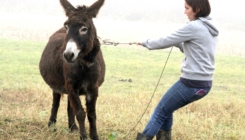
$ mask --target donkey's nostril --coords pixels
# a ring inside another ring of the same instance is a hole
[[[65,58],[67,62],[72,62],[73,56],[74,58],[74,53],[72,52],[65,52],[64,54],[64,58]]]
[[[72,59],[74,57],[74,53],[72,53],[71,56]]]

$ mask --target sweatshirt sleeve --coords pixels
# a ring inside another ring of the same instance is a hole
[[[192,39],[192,25],[189,23],[187,24],[175,32],[169,35],[169,36],[157,38],[158,39],[149,39],[145,41],[142,42],[142,45],[150,50],[161,49],[167,48],[173,46],[179,47],[182,43],[183,42],[187,41]]]
[[[182,43],[175,45],[174,46],[178,48],[179,48],[179,49],[183,54],[184,52],[183,47],[184,43],[182,41]]]

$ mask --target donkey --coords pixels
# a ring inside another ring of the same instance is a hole
[[[50,38],[42,54],[39,65],[40,73],[44,80],[51,88],[53,92],[53,102],[48,127],[56,123],[57,113],[59,106],[61,95],[68,94],[68,105],[67,109],[68,115],[68,125],[71,132],[78,130],[78,128],[75,122],[75,116],[79,124],[80,132],[80,139],[87,139],[87,133],[86,135],[85,125],[86,112],[88,118],[90,131],[90,138],[94,140],[98,140],[98,137],[96,125],[96,102],[98,95],[98,88],[103,84],[105,73],[105,64],[100,47],[100,43],[97,37],[96,29],[91,18],[95,18],[104,2],[104,0],[97,0],[95,3],[88,7],[83,5],[75,8],[66,0],[59,0],[68,18],[63,27],[54,33]],[[86,105],[86,111],[85,112],[81,104],[80,95],[85,95]]]

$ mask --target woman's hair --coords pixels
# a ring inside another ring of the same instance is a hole
[[[185,1],[188,5],[192,7],[193,12],[197,13],[196,14],[195,18],[201,17],[205,17],[209,15],[211,11],[211,9],[210,5],[209,0],[185,0]]]

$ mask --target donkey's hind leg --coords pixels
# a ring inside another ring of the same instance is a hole
[[[57,114],[60,102],[61,94],[57,93],[53,91],[53,102],[51,112],[51,114],[48,125],[50,128],[51,125],[56,123]]]
[[[72,132],[78,131],[79,133],[78,128],[75,122],[75,115],[72,109],[70,104],[69,97],[68,98],[67,112],[68,114],[68,126],[71,132]]]

